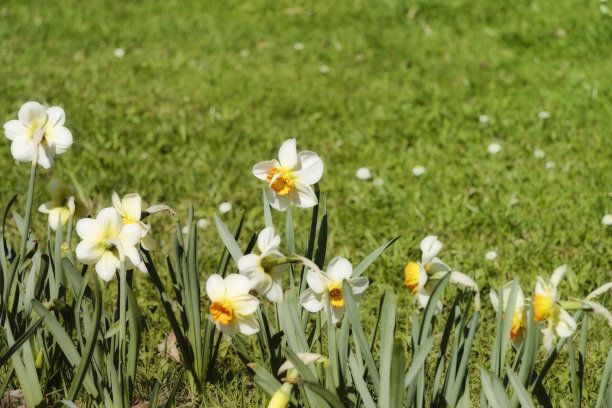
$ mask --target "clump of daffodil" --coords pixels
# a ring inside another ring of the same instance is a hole
[[[511,329],[510,336],[516,347],[518,348],[524,339],[526,333],[527,323],[527,311],[528,309],[525,303],[525,298],[520,286],[517,289],[514,307],[514,311]],[[507,308],[511,290],[513,283],[509,282],[502,287],[502,291],[503,301],[502,310],[505,314]],[[499,299],[496,291],[492,290],[490,292],[490,300],[496,312],[499,310]]]
[[[567,311],[561,307],[557,300],[558,292],[557,288],[567,269],[567,265],[563,265],[554,270],[551,280],[547,282],[538,276],[532,302],[534,313],[534,321],[539,322],[547,320],[549,324],[541,330],[543,345],[548,352],[552,351],[555,334],[560,337],[568,337],[572,335],[577,328],[577,324]]]
[[[325,304],[325,293],[329,294],[332,316],[332,323],[338,323],[344,312],[343,281],[346,280],[349,284],[352,292],[357,302],[359,302],[361,295],[370,283],[366,277],[361,277],[351,278],[352,272],[352,265],[347,259],[340,257],[336,257],[329,262],[327,272],[323,272],[313,264],[308,265],[310,268],[307,274],[308,289],[304,290],[300,297],[300,302],[305,309],[311,312],[317,312],[323,309]]]
[[[258,236],[257,244],[260,251],[260,256],[252,253],[242,256],[238,261],[238,268],[240,273],[248,278],[252,289],[256,291],[259,295],[265,295],[270,301],[277,302],[283,299],[283,295],[282,288],[279,283],[280,274],[288,268],[288,263],[280,263],[284,260],[289,261],[278,249],[280,244],[280,236],[275,233],[273,227],[269,227],[262,230]]]
[[[102,280],[109,282],[119,268],[122,261],[126,262],[126,268],[130,269],[140,264],[140,256],[136,247],[141,237],[141,231],[139,226],[134,224],[124,224],[121,216],[115,208],[109,207],[101,210],[95,219],[85,218],[78,221],[76,227],[77,233],[82,240],[76,247],[76,255],[78,260],[87,265],[95,265],[95,269]]]
[[[306,208],[314,206],[319,202],[311,186],[319,181],[323,173],[324,166],[322,161],[316,153],[309,151],[303,151],[298,154],[296,150],[296,139],[289,139],[284,142],[279,151],[279,160],[266,161],[256,164],[253,168],[253,174],[258,178],[268,183],[267,197],[271,207],[284,212],[292,204],[299,207]]]
[[[287,360],[281,366],[278,371],[278,375],[280,375],[286,371],[288,371],[286,377],[282,379],[283,384],[273,395],[267,408],[284,408],[288,406],[291,398],[291,392],[294,385],[297,381],[299,377],[299,373],[291,361]],[[325,365],[329,365],[329,360],[325,357],[315,353],[297,353],[298,358],[306,365],[317,363],[322,363]]]
[[[12,141],[11,152],[15,160],[22,162],[30,162],[35,165],[39,164],[45,168],[50,168],[53,163],[54,154],[60,154],[66,152],[73,142],[72,133],[64,126],[65,114],[63,109],[56,106],[45,109],[39,102],[26,102],[20,109],[18,113],[18,120],[11,120],[4,124],[5,136]]]
[[[55,231],[59,224],[63,226],[67,223],[71,215],[79,217],[86,215],[85,205],[77,198],[77,192],[76,187],[67,185],[62,181],[58,179],[54,179],[50,184],[49,188],[51,200],[46,202],[39,207],[38,211],[42,213],[48,214],[48,218],[49,226]]]
[[[480,306],[479,288],[474,281],[466,275],[456,271],[452,271],[450,267],[438,258],[437,256],[443,246],[436,236],[426,236],[421,242],[420,247],[422,254],[421,262],[409,261],[404,271],[405,279],[405,286],[412,290],[412,294],[416,294],[421,307],[425,308],[429,302],[431,296],[431,292],[439,280],[447,273],[452,273],[448,282],[463,286],[475,292],[475,305],[478,310]],[[436,313],[440,312],[442,308],[442,302],[438,301],[435,308]]]
[[[228,335],[232,336],[239,332],[246,335],[257,333],[259,330],[259,326],[255,314],[260,301],[255,297],[249,294],[250,288],[250,283],[248,278],[242,275],[236,274],[229,274],[224,278],[217,274],[213,274],[208,280],[206,286],[206,291],[208,296],[212,303],[208,308],[218,330]]]

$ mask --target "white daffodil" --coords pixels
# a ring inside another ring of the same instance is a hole
[[[136,193],[127,194],[121,200],[117,193],[113,192],[112,198],[113,206],[119,213],[121,215],[123,224],[128,225],[136,225],[140,228],[141,234],[140,244],[147,250],[155,249],[156,245],[149,233],[151,228],[150,226],[141,221],[142,211],[142,199],[140,195]],[[147,270],[141,268],[145,265],[140,265],[139,269],[144,272]]]
[[[77,233],[82,240],[76,247],[76,255],[78,260],[87,265],[95,265],[95,269],[100,278],[108,282],[112,279],[122,260],[125,260],[127,268],[132,268],[140,264],[140,257],[136,247],[141,237],[141,231],[139,226],[135,224],[124,224],[120,213],[114,208],[110,207],[101,210],[95,219],[85,218],[78,221],[76,227]]]
[[[361,277],[351,278],[352,272],[352,265],[347,259],[340,257],[336,257],[328,263],[327,273],[317,269],[309,269],[307,276],[307,280],[309,288],[304,291],[300,297],[300,302],[305,309],[311,312],[317,312],[323,309],[325,304],[325,292],[329,293],[330,302],[332,314],[332,323],[337,323],[343,315],[344,310],[343,281],[347,280],[349,284],[357,302],[359,302],[361,295],[370,283],[366,277]]]
[[[323,173],[324,164],[316,153],[309,151],[296,152],[296,139],[289,139],[284,142],[279,151],[279,160],[272,160],[259,163],[253,167],[253,174],[258,178],[265,181],[270,185],[267,194],[270,205],[277,210],[284,211],[292,204],[304,208],[314,207],[319,202],[311,186],[319,181]]]
[[[249,294],[250,288],[250,283],[248,278],[242,275],[236,274],[229,274],[224,278],[217,274],[213,274],[208,280],[206,286],[206,292],[212,303],[209,308],[212,317],[218,330],[228,335],[232,336],[239,332],[246,335],[257,333],[260,329],[255,314],[257,308],[260,300]]]
[[[273,395],[267,408],[284,408],[288,406],[291,398],[291,392],[294,385],[295,381],[299,376],[299,372],[290,360],[286,360],[281,366],[278,371],[278,376],[286,372],[287,372],[284,383],[277,390]],[[297,353],[297,357],[301,360],[303,364],[308,365],[315,363],[322,363],[325,365],[329,365],[329,360],[325,357],[319,354],[313,353]]]
[[[265,265],[284,258],[278,249],[280,242],[280,236],[275,233],[273,227],[267,227],[259,233],[257,244],[260,251],[260,256],[252,253],[242,256],[238,261],[238,268],[240,273],[248,278],[250,282],[251,288],[261,295],[265,295],[270,301],[277,302],[283,299],[283,292],[278,280],[282,272],[287,268],[288,264],[272,265]]]
[[[541,277],[538,277],[532,303],[534,311],[534,321],[539,322],[548,319],[548,326],[541,330],[543,343],[548,352],[552,351],[555,334],[560,337],[570,337],[576,329],[577,325],[571,315],[557,303],[557,288],[567,269],[567,265],[563,265],[555,269],[549,282],[544,281]]]
[[[516,294],[516,298],[514,306],[514,311],[510,335],[514,343],[517,347],[521,344],[526,334],[527,322],[527,307],[525,304],[525,297],[519,285]],[[513,283],[509,282],[502,287],[503,302],[502,311],[505,313],[507,307],[510,294]],[[497,312],[499,308],[499,299],[496,291],[492,290],[490,292],[490,299],[494,309]]]
[[[61,154],[68,150],[73,141],[71,132],[64,126],[65,114],[63,109],[55,106],[46,109],[39,102],[27,102],[19,109],[18,120],[11,120],[4,124],[5,136],[12,141],[11,152],[16,161],[40,164],[43,168],[50,168],[53,163],[53,154]]]
[[[81,201],[77,199],[77,191],[75,187],[67,185],[59,179],[54,179],[50,184],[49,190],[51,196],[51,200],[46,202],[39,207],[38,211],[42,213],[48,214],[48,221],[51,228],[55,231],[58,225],[64,226],[68,222],[70,215],[82,216],[85,215],[85,206]]]

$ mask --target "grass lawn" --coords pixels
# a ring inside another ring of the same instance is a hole
[[[380,295],[388,285],[398,292],[404,332],[408,338],[415,301],[402,284],[405,262],[419,258],[418,244],[425,235],[434,234],[446,245],[441,256],[448,264],[474,277],[484,291],[484,317],[474,349],[483,365],[491,346],[494,317],[487,291],[519,276],[526,295],[531,295],[537,274],[548,277],[556,266],[567,263],[571,269],[561,288],[563,295],[581,297],[612,279],[612,227],[602,226],[602,216],[612,212],[612,17],[602,12],[599,1],[534,1],[497,2],[484,0],[416,1],[222,1],[44,1],[10,0],[0,3],[0,120],[13,119],[22,103],[31,100],[64,107],[75,143],[49,171],[40,170],[39,184],[57,177],[77,186],[95,210],[110,205],[110,193],[139,192],[149,204],[168,203],[185,218],[191,202],[198,218],[211,219],[220,202],[230,202],[234,208],[222,218],[231,226],[246,209],[246,237],[262,229],[261,184],[250,172],[255,163],[275,157],[282,140],[296,137],[299,150],[317,151],[327,166],[320,185],[327,198],[329,225],[328,258],[341,254],[355,264],[391,237],[402,236],[366,273],[372,283],[361,305],[363,315],[377,308]],[[168,378],[178,365],[154,352],[169,330],[152,285],[145,276],[137,276],[137,286],[148,329],[143,337],[140,391],[146,399],[154,378]],[[219,380],[210,385],[204,406],[259,406],[260,396],[231,350],[224,348]],[[612,335],[602,319],[593,318],[587,360],[589,376],[584,392],[589,406]],[[18,191],[23,208],[30,166],[13,164],[6,139],[0,163],[2,203]],[[201,231],[201,280],[213,272],[222,246],[213,226]],[[556,390],[557,406],[567,404],[569,373],[564,356],[546,385]],[[169,216],[154,219],[155,237],[168,243],[173,226]],[[310,211],[295,210],[298,243],[306,240]],[[359,167],[368,167],[374,176],[367,181],[354,177]],[[46,217],[37,214],[34,227],[43,234]],[[474,402],[479,401],[477,370],[474,366]],[[487,145],[501,144],[498,154],[488,154]],[[493,261],[485,260],[485,253],[494,249],[499,256]],[[411,171],[416,164],[427,170],[418,178]],[[283,214],[274,213],[276,223],[283,232]],[[47,200],[41,188],[34,206]],[[115,283],[107,288],[111,303]],[[600,300],[610,309],[610,297]],[[545,156],[535,157],[536,148]]]

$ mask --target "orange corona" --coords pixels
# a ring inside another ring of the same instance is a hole
[[[233,317],[233,310],[231,306],[228,302],[224,301],[217,301],[210,305],[209,310],[215,321],[224,324],[228,324],[232,321]]]

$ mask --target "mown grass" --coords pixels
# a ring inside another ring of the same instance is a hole
[[[274,157],[283,139],[298,138],[298,148],[318,151],[327,166],[320,188],[326,193],[330,227],[328,256],[342,255],[357,263],[375,247],[398,234],[403,236],[367,273],[373,283],[361,307],[373,311],[385,286],[390,285],[399,293],[407,334],[413,301],[401,285],[404,262],[417,258],[420,238],[434,233],[446,244],[442,259],[475,278],[484,290],[519,276],[526,292],[531,292],[535,275],[549,275],[556,266],[567,262],[572,268],[562,292],[580,297],[612,278],[611,229],[601,225],[602,215],[612,212],[611,99],[612,18],[600,11],[598,1],[524,1],[505,3],[477,0],[382,2],[245,1],[206,2],[194,1],[70,1],[44,2],[8,0],[0,5],[0,119],[11,120],[23,102],[33,100],[64,107],[76,144],[50,171],[41,171],[40,184],[57,176],[78,186],[94,208],[110,205],[110,194],[138,191],[150,203],[166,202],[186,217],[187,205],[194,203],[197,217],[210,218],[220,202],[230,201],[235,209],[223,216],[230,225],[243,207],[247,212],[247,236],[263,227],[259,182],[249,173],[253,163]],[[142,391],[146,397],[148,381],[175,371],[176,365],[154,354],[154,347],[165,337],[168,329],[150,283],[143,277],[138,279],[142,307],[148,311],[148,328],[143,340]],[[240,363],[228,354],[208,404],[230,406],[259,398],[247,390]],[[4,203],[17,191],[23,204],[29,166],[14,166],[5,140],[0,187]],[[593,392],[596,371],[603,363],[611,333],[600,320],[593,323],[587,366],[593,369],[585,392]],[[213,227],[202,231],[202,280],[212,271],[222,245]],[[492,340],[493,312],[489,313],[478,334],[475,363],[484,362]],[[562,405],[569,385],[562,363],[547,385],[556,390],[556,402]],[[157,239],[168,242],[173,223],[161,217],[154,221]],[[365,166],[385,182],[381,187],[354,177],[356,169]],[[308,210],[295,214],[303,243],[308,229]],[[426,174],[418,179],[410,171],[417,163],[426,167]],[[497,156],[486,153],[491,141],[503,145]],[[499,254],[494,262],[485,261],[484,254],[491,249]],[[536,147],[546,152],[543,160],[533,157]],[[114,57],[116,47],[126,50],[123,59]],[[539,111],[551,112],[548,119],[538,118]],[[34,221],[43,232],[44,216]],[[47,200],[40,189],[36,204]],[[294,43],[304,43],[304,50],[295,50]]]

